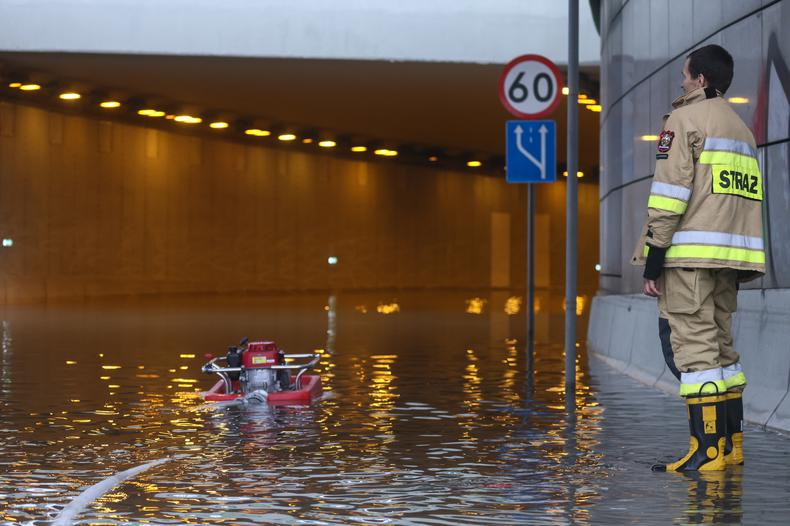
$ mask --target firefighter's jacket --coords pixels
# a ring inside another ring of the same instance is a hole
[[[754,278],[765,273],[765,257],[762,220],[763,181],[758,164],[756,143],[750,130],[719,94],[710,88],[700,88],[673,101],[674,109],[666,119],[657,147],[655,172],[648,201],[647,220],[632,260],[632,264],[654,263],[653,251],[663,257],[663,267],[728,268],[738,269],[741,280]]]

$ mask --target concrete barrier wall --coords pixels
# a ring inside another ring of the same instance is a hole
[[[749,383],[744,395],[745,419],[750,422],[790,432],[790,398],[788,394],[790,386],[790,289],[740,291],[738,298],[739,308],[733,320],[734,349],[741,354],[741,362]],[[601,359],[613,367],[646,384],[671,394],[678,394],[678,383],[664,363],[658,332],[658,312],[656,300],[640,294],[600,296],[594,297],[590,316],[587,343],[590,354]]]

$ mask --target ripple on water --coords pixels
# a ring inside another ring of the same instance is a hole
[[[9,313],[3,330],[13,330],[14,340],[6,340],[3,378],[28,378],[38,362],[53,364],[49,376],[60,379],[41,391],[41,381],[4,382],[0,395],[0,522],[43,524],[83,489],[117,472],[162,457],[184,455],[113,489],[79,517],[91,524],[212,524],[573,525],[633,523],[648,514],[656,524],[749,521],[757,516],[761,525],[785,514],[766,515],[763,510],[788,511],[790,447],[784,438],[748,428],[748,452],[756,461],[719,478],[657,476],[646,468],[660,453],[673,454],[686,440],[680,404],[604,369],[589,370],[585,356],[580,356],[575,417],[565,414],[563,359],[560,346],[538,345],[530,376],[524,354],[512,341],[523,341],[523,321],[503,313],[467,314],[463,295],[418,294],[398,296],[399,312],[390,316],[366,316],[357,306],[380,304],[381,298],[312,297],[215,299],[173,305],[155,302],[126,306],[33,309]],[[194,391],[212,383],[199,375],[199,356],[222,349],[243,335],[275,338],[290,350],[326,348],[321,370],[327,393],[318,405],[300,408],[201,404]],[[650,414],[676,415],[680,418],[656,421]],[[331,342],[326,338],[329,313],[333,324]],[[742,489],[747,478],[752,491]]]

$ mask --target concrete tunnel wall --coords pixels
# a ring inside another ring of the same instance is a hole
[[[524,287],[525,236],[524,187],[505,184],[505,178],[448,171],[393,162],[365,162],[167,132],[118,122],[108,122],[21,105],[0,103],[0,237],[13,239],[13,247],[0,248],[0,304],[130,294],[250,291],[259,292],[347,289],[458,287]],[[564,183],[540,187],[538,194],[538,287],[562,289],[562,248],[563,226]],[[581,239],[597,239],[597,185],[582,185],[581,189]],[[597,250],[584,251],[581,281],[592,291]],[[327,264],[328,255],[340,258],[335,268]]]
[[[746,421],[790,432],[790,353],[786,352],[790,329],[790,290],[786,289],[740,291],[738,295],[738,310],[732,321],[734,348],[740,353],[742,366],[749,382],[744,392],[744,411]],[[610,295],[594,297],[588,326],[587,345],[592,355],[602,359],[610,365],[644,383],[674,396],[678,395],[679,384],[665,364],[658,335],[658,312],[656,300],[643,295]]]

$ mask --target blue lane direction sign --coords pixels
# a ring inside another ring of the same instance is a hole
[[[557,177],[556,168],[556,125],[554,120],[511,120],[506,123],[506,177],[508,183],[532,183],[555,182]]]

